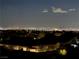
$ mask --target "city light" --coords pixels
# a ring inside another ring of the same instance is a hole
[[[64,55],[68,54],[67,53],[67,50],[65,49],[60,49],[59,54]]]
[[[19,50],[19,46],[14,46],[13,50],[14,49],[15,50]]]
[[[23,47],[23,51],[27,51],[27,48],[25,47]]]
[[[75,44],[72,44],[70,45],[74,47],[75,48],[79,46]]]
[[[38,53],[39,52],[38,49],[30,49],[30,52],[33,52]]]

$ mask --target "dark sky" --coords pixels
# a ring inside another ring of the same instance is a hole
[[[0,0],[0,26],[3,27],[17,27],[15,26],[24,27],[74,27],[79,28],[79,0]]]

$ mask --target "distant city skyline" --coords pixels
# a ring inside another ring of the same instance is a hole
[[[70,27],[79,28],[79,0],[0,0],[0,27],[5,27],[3,28],[8,27],[57,27],[61,28],[63,27],[65,28],[68,27],[66,28]]]

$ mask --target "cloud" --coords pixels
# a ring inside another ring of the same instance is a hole
[[[60,8],[52,7],[52,12],[55,13],[62,13],[60,14],[72,12],[76,11],[76,9],[75,8],[67,9],[67,10]]]
[[[52,13],[59,14],[64,14],[72,12],[75,12],[77,10],[75,8],[65,9],[58,7],[53,7],[55,6],[51,7],[51,9]],[[50,12],[49,9],[44,9],[40,12],[45,13]]]
[[[70,11],[76,11],[76,9],[74,8],[70,9],[68,10]]]
[[[61,8],[52,7],[52,12],[55,13],[68,13],[68,11],[66,10],[64,10]]]
[[[45,9],[41,12],[46,13],[49,11],[46,9]]]

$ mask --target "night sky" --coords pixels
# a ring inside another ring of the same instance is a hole
[[[24,27],[70,27],[79,28],[79,0],[0,0],[0,27],[17,27],[15,26]]]

